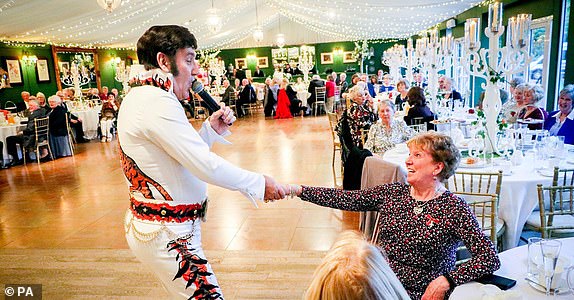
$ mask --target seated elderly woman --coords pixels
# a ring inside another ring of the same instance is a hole
[[[379,249],[365,240],[358,232],[346,231],[340,236],[314,273],[313,279],[304,299],[309,300],[320,300],[324,299],[337,300],[366,300],[389,299],[402,299],[406,300],[410,298]]]
[[[49,116],[50,147],[54,156],[57,157],[71,156],[72,154],[68,138],[67,119],[69,116],[66,109],[62,105],[62,101],[60,97],[55,94],[47,99],[51,109]]]
[[[365,143],[364,148],[369,150],[374,153],[382,153],[400,143],[403,143],[409,139],[414,135],[414,131],[406,125],[406,123],[402,120],[394,119],[395,109],[394,110],[395,105],[389,100],[383,100],[378,107],[378,113],[380,122],[372,125],[368,133],[367,139]]]
[[[351,211],[378,211],[380,215],[376,240],[386,253],[391,267],[409,294],[414,299],[426,298],[431,299],[442,299],[447,297],[455,286],[474,280],[499,268],[500,264],[496,251],[491,241],[483,233],[477,220],[465,201],[446,189],[443,182],[453,175],[460,159],[460,153],[449,136],[432,131],[415,136],[407,142],[410,153],[406,161],[407,183],[389,183],[365,190],[344,190],[329,188],[290,185],[292,191],[303,200],[323,206]],[[472,258],[455,268],[456,251],[461,240],[471,252]]]
[[[564,142],[567,144],[574,144],[574,114],[572,102],[574,98],[574,85],[571,84],[564,87],[559,94],[558,106],[559,110],[550,113],[544,124],[544,129],[549,130],[549,134],[553,136],[565,136]]]
[[[431,130],[434,129],[434,125],[430,121],[434,120],[434,114],[426,104],[426,99],[424,93],[424,89],[417,86],[410,88],[408,94],[407,92],[407,97],[410,108],[407,114],[404,118],[405,122],[409,125],[416,125],[424,123],[428,124],[427,125],[427,129]]]
[[[357,85],[350,89],[349,96],[351,100],[351,105],[346,112],[353,142],[354,145],[360,148],[363,148],[362,135],[362,131],[370,129],[372,124],[377,121],[377,115],[372,110],[372,103],[367,100],[367,96],[362,85]]]
[[[523,123],[528,124],[528,128],[532,130],[542,129],[544,121],[547,117],[547,112],[541,107],[537,106],[540,101],[544,98],[544,92],[539,85],[522,84],[517,87],[517,89],[523,92],[524,106],[518,114],[518,118],[517,123]]]
[[[399,94],[396,96],[395,101],[395,105],[397,109],[402,111],[403,109],[403,104],[407,102],[407,98],[408,92],[410,88],[410,84],[408,80],[406,79],[400,79],[397,83],[396,87]]]

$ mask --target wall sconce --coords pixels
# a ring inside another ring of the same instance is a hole
[[[27,52],[23,52],[23,55],[21,59],[24,64],[27,65],[35,65],[38,59],[37,58],[35,55],[31,55]]]
[[[247,60],[256,60],[256,55],[252,54],[250,54],[246,56]]]
[[[333,51],[334,55],[342,56],[343,54],[343,50],[340,48],[335,48]]]
[[[110,61],[112,65],[116,65],[120,63],[121,62],[121,58],[119,57],[112,57]]]

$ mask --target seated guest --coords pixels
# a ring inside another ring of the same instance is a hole
[[[445,76],[441,76],[439,79],[439,87],[440,91],[442,94],[445,102],[454,110],[455,102],[459,101],[458,102],[462,104],[461,105],[462,107],[463,101],[461,94],[453,88],[452,83],[452,79],[449,77]]]
[[[110,92],[107,99],[102,101],[102,106],[100,114],[101,118],[100,119],[101,142],[110,142],[112,139],[112,130],[114,126],[116,119],[118,108],[115,99],[115,94]]]
[[[308,93],[310,93],[310,95],[307,100],[309,107],[313,107],[313,105],[312,105],[316,100],[316,87],[325,87],[325,81],[322,80],[319,75],[315,74],[317,75],[313,75],[308,87]]]
[[[249,80],[245,78],[245,79],[242,80],[242,88],[239,94],[239,98],[237,104],[237,109],[238,117],[242,117],[246,115],[245,109],[244,109],[243,105],[245,105],[256,102],[256,93]]]
[[[290,64],[286,64],[284,68],[284,69],[283,73],[285,74],[289,74],[293,75],[294,74],[294,70],[291,68]]]
[[[10,136],[6,138],[7,149],[7,153],[13,157],[12,166],[23,164],[23,160],[18,159],[18,150],[16,146],[17,144],[21,146],[24,151],[23,155],[27,155],[25,150],[30,150],[35,148],[36,131],[35,128],[35,119],[40,118],[44,118],[46,115],[46,110],[40,107],[37,100],[29,100],[28,102],[30,114],[28,118],[28,121],[26,126],[21,133],[15,136]],[[48,154],[47,148],[42,150],[41,158],[45,158]]]
[[[395,105],[389,100],[383,100],[378,107],[378,113],[380,122],[375,123],[370,127],[364,147],[364,148],[369,150],[373,153],[383,153],[389,149],[393,148],[396,144],[403,143],[410,139],[414,135],[414,131],[410,128],[407,125],[403,120],[398,120],[394,118],[395,110]]]
[[[21,94],[22,102],[17,102],[16,105],[16,112],[25,112],[26,110],[25,116],[26,116],[30,113],[28,112],[27,111],[29,106],[28,103],[30,99],[30,93],[26,91],[22,91]]]
[[[517,77],[512,79],[509,83],[509,93],[510,99],[505,103],[503,103],[501,110],[504,119],[509,123],[516,123],[517,117],[522,105],[522,102],[519,106],[515,98],[516,90],[517,86],[525,82],[521,77]]]
[[[115,97],[115,102],[118,107],[120,106],[123,99],[123,98],[119,93],[118,89],[114,88],[111,91],[111,93],[113,93]]]
[[[109,91],[107,86],[103,86],[100,95],[99,93],[99,98],[102,100],[108,99],[107,98]]]
[[[225,103],[227,107],[230,103],[230,99],[232,94],[235,94],[235,90],[230,84],[229,80],[224,80],[223,83],[223,87],[225,88],[224,93],[220,95],[222,98],[221,102]]]
[[[544,129],[548,129],[551,136],[564,136],[565,138],[564,142],[567,144],[574,144],[574,114],[572,102],[574,98],[574,85],[571,84],[564,87],[559,94],[558,106],[559,110],[550,113],[544,124]]]
[[[371,97],[376,97],[375,85],[378,84],[377,81],[377,76],[375,75],[373,75],[369,77],[370,81],[367,84],[368,91]]]
[[[413,73],[413,78],[414,82],[413,82],[412,86],[416,86],[420,87],[424,89],[428,86],[427,82],[425,81],[425,77],[422,73],[418,72],[414,72],[416,73]]]
[[[517,87],[519,89],[523,91],[524,102],[524,106],[518,114],[518,122],[528,124],[528,128],[532,130],[537,130],[543,128],[543,122],[547,117],[547,112],[542,108],[537,105],[544,97],[544,92],[539,85],[524,84]],[[531,120],[541,120],[541,123],[536,123]]]
[[[483,232],[476,218],[466,202],[446,189],[443,182],[453,175],[461,158],[460,153],[451,138],[443,134],[432,131],[415,136],[407,142],[410,153],[406,161],[407,183],[391,183],[364,190],[350,190],[292,185],[295,194],[303,200],[323,206],[351,211],[378,211],[380,218],[377,224],[376,244],[381,247],[388,258],[390,266],[412,299],[447,299],[452,290],[457,286],[494,272],[499,268],[500,262],[493,244]],[[457,249],[461,241],[471,253],[472,258],[455,267]]]
[[[99,92],[97,88],[92,88],[88,90],[88,95],[85,97],[89,100],[95,100],[100,99],[99,96]]]
[[[68,141],[68,133],[66,121],[68,114],[65,108],[61,105],[62,101],[60,97],[55,95],[48,98],[48,102],[50,106],[51,110],[48,115],[49,117],[50,145],[53,155],[57,157],[71,156],[72,154]]]
[[[383,80],[381,85],[379,89],[379,93],[388,92],[394,90],[395,88],[391,83],[391,78],[389,74],[387,73],[383,75]]]
[[[372,124],[377,121],[377,115],[372,110],[372,103],[367,100],[367,96],[361,86],[357,85],[350,90],[349,95],[351,101],[351,105],[347,110],[346,116],[347,116],[351,134],[354,145],[361,149],[363,148],[363,144],[362,140],[363,130],[369,130]]]
[[[423,123],[427,123],[427,129],[431,130],[434,129],[434,125],[430,122],[434,119],[434,115],[426,103],[426,100],[423,89],[417,86],[410,88],[408,94],[407,92],[407,97],[410,108],[407,114],[404,118],[407,125],[415,125]]]
[[[406,79],[400,79],[397,84],[396,86],[399,93],[395,99],[395,103],[397,111],[398,110],[403,110],[403,104],[407,102],[407,95],[410,88],[410,84],[408,80]]]
[[[41,93],[43,92],[38,92],[36,96],[36,99],[39,105],[39,107],[43,108],[47,112],[49,110],[49,106],[46,100],[45,94]]]
[[[305,295],[304,300],[320,300],[324,299],[335,300],[366,300],[389,299],[410,300],[410,298],[379,249],[365,240],[358,232],[347,231],[342,233],[315,271],[310,286]]]

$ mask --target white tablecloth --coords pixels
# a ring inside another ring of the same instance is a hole
[[[7,126],[0,126],[0,141],[2,141],[4,145],[2,151],[4,162],[7,163],[10,161],[9,156],[8,158],[6,139],[7,137],[17,135],[18,132],[24,129],[26,125],[9,125]]]
[[[82,119],[83,124],[83,128],[85,136],[89,139],[93,139],[97,138],[97,131],[99,123],[99,114],[101,109],[101,105],[96,107],[82,110],[70,110],[70,112]]]
[[[301,91],[297,91],[297,99],[301,100],[302,102],[302,106],[307,106],[307,100],[310,95],[311,95],[308,91],[304,90],[299,90]]]
[[[535,289],[525,280],[527,269],[527,246],[525,245],[502,252],[499,256],[501,263],[501,268],[494,274],[516,280],[517,284],[508,291],[518,291],[522,296],[522,300],[537,299],[552,299],[552,296],[546,298],[545,294]],[[455,289],[450,298],[454,300],[460,299],[463,300],[481,300],[483,296],[483,285],[476,282],[471,282],[460,286]],[[570,260],[570,262],[574,261],[574,238],[560,239],[562,246],[560,256],[565,257]],[[574,295],[565,292],[565,294],[557,295],[555,299],[574,299]]]
[[[545,173],[551,176],[543,176],[534,170],[535,164],[531,159],[525,158],[523,163],[520,166],[510,167],[512,174],[503,176],[499,202],[499,218],[505,221],[506,230],[502,239],[503,245],[503,249],[509,249],[517,246],[525,223],[529,216],[537,206],[538,202],[537,189],[537,184],[542,184],[546,186],[552,185],[552,178],[551,173]],[[383,154],[383,159],[400,165],[406,170],[404,163],[408,155],[408,151],[402,153],[396,150],[400,148],[394,148]],[[473,169],[458,167],[462,171],[482,171],[489,170],[484,168]],[[561,167],[574,167],[566,161],[562,161]],[[495,165],[493,170],[504,169],[509,168]]]

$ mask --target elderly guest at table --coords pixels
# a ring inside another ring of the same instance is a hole
[[[406,161],[407,183],[395,183],[385,184],[366,190],[343,190],[332,188],[310,187],[293,185],[294,191],[302,200],[323,206],[351,211],[378,211],[380,215],[376,240],[387,256],[391,267],[409,294],[414,299],[445,299],[455,286],[474,280],[499,268],[500,264],[494,246],[482,231],[476,218],[465,201],[447,190],[443,184],[455,171],[460,159],[460,153],[449,136],[431,131],[414,137],[407,142],[410,153]],[[472,258],[455,268],[456,250],[462,240],[471,253]]]
[[[367,300],[392,299],[409,300],[410,298],[379,249],[365,240],[360,233],[353,231],[346,231],[341,234],[314,273],[312,282],[304,297],[305,300]]]
[[[221,102],[225,103],[227,107],[228,105],[229,107],[229,102],[232,94],[235,94],[235,90],[230,84],[229,79],[228,81],[227,79],[223,81],[223,86],[225,90],[224,90],[223,94],[219,95],[223,98],[221,98]]]
[[[379,89],[379,93],[388,92],[393,90],[396,88],[392,85],[391,81],[391,77],[388,73],[384,73],[382,83]]]
[[[573,104],[572,102],[574,98],[574,85],[571,84],[564,87],[559,94],[558,106],[559,110],[550,113],[544,124],[544,129],[548,129],[551,136],[564,136],[565,138],[564,142],[567,144],[574,144],[574,117]]]
[[[36,95],[36,99],[39,105],[39,107],[44,109],[47,111],[49,108],[49,106],[46,100],[46,97],[44,93],[40,92],[39,91]]]
[[[408,140],[414,135],[414,131],[410,128],[407,125],[403,120],[398,120],[394,118],[395,110],[395,105],[389,100],[383,100],[378,107],[378,113],[380,122],[372,125],[368,133],[367,139],[365,143],[364,148],[369,150],[374,153],[383,153],[397,144],[406,142]]]
[[[431,130],[434,129],[434,125],[430,121],[434,120],[434,115],[426,103],[426,100],[423,89],[417,86],[410,88],[408,94],[407,92],[407,97],[410,108],[407,114],[404,118],[405,122],[409,125],[415,125],[425,123],[427,124],[427,129]]]
[[[18,159],[18,150],[15,144],[19,144],[24,150],[34,148],[35,146],[35,119],[40,118],[44,118],[46,115],[46,110],[40,107],[37,100],[28,100],[28,109],[30,112],[28,119],[28,123],[21,133],[15,136],[10,136],[6,138],[7,149],[7,153],[11,155],[13,159],[11,166],[23,164],[23,159],[21,160]],[[47,157],[48,153],[47,148],[42,150],[41,158]],[[25,155],[26,151],[22,154]]]
[[[408,80],[406,79],[400,79],[397,83],[396,88],[397,86],[397,90],[399,93],[395,99],[395,103],[397,111],[398,110],[403,110],[403,104],[407,102],[407,95],[410,88],[410,84]]]
[[[362,135],[363,130],[369,130],[372,124],[377,121],[377,115],[372,110],[372,103],[368,100],[365,92],[361,85],[357,85],[350,89],[349,96],[351,100],[351,105],[346,112],[351,134],[354,145],[361,149],[363,148]]]
[[[110,92],[107,99],[102,101],[102,106],[100,114],[101,117],[100,120],[101,142],[111,142],[112,138],[112,130],[114,126],[114,123],[116,120],[118,108],[117,104],[115,100],[115,94]]]
[[[524,106],[518,114],[518,119],[528,123],[529,120],[539,120],[544,121],[547,117],[547,112],[542,108],[538,106],[539,102],[544,98],[544,92],[542,88],[538,85],[523,84],[517,88],[523,91],[524,102]],[[528,128],[532,130],[543,129],[543,122],[540,123],[532,124],[533,123],[528,124]]]
[[[376,97],[376,91],[375,91],[378,80],[376,75],[372,75],[369,77],[369,81],[367,84],[368,91],[371,97]]]
[[[501,110],[504,119],[509,123],[515,123],[517,119],[517,115],[521,108],[518,104],[516,98],[517,86],[525,82],[521,77],[517,77],[512,79],[509,83],[509,93],[510,99],[505,103],[503,103]],[[523,105],[523,103],[520,104]]]

